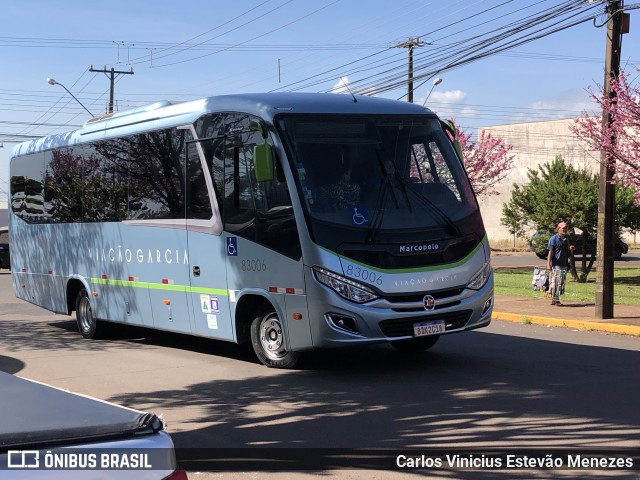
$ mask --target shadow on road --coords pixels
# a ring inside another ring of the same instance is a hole
[[[195,406],[205,413],[193,423],[203,424],[199,429],[171,433],[178,447],[234,448],[253,447],[338,448],[377,448],[398,449],[414,447],[475,448],[482,446],[524,448],[563,446],[575,448],[637,446],[640,409],[634,408],[640,395],[640,386],[632,369],[619,367],[634,365],[640,360],[640,352],[551,342],[477,332],[442,339],[432,352],[403,357],[387,346],[317,354],[306,370],[279,372],[265,369],[263,375],[241,380],[213,380],[183,388],[115,396],[108,400],[127,405],[154,404],[160,409]],[[603,377],[609,378],[606,388],[600,381]]]

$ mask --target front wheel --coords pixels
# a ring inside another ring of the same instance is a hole
[[[440,337],[439,335],[433,335],[429,336],[404,340],[392,341],[391,343],[393,347],[400,351],[404,353],[415,353],[423,351],[428,349],[435,345]]]
[[[89,297],[86,289],[82,288],[79,292],[76,299],[76,318],[79,332],[84,338],[91,339],[97,339],[101,333],[101,329],[98,320],[93,316]]]
[[[300,359],[300,353],[286,350],[285,342],[282,323],[272,306],[258,311],[251,325],[251,337],[253,348],[257,356],[261,363],[269,367],[276,368],[292,368],[297,364]]]

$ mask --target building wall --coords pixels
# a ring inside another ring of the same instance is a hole
[[[513,146],[514,162],[514,167],[508,177],[497,185],[498,195],[480,197],[479,202],[489,240],[493,242],[513,239],[508,230],[500,222],[502,214],[503,205],[509,202],[514,183],[521,185],[528,184],[527,171],[532,170],[538,170],[539,166],[553,161],[557,155],[561,155],[566,163],[570,164],[577,168],[587,168],[597,173],[599,169],[599,152],[589,150],[585,143],[576,138],[569,130],[569,126],[574,123],[574,119],[504,125],[480,128],[495,137],[501,138],[508,144]]]

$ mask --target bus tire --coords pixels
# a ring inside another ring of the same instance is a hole
[[[269,306],[258,310],[251,324],[251,339],[253,348],[260,362],[268,367],[275,368],[293,368],[298,362],[300,358],[300,353],[286,350],[285,340],[281,321],[273,307]]]
[[[424,337],[405,340],[391,341],[392,346],[401,352],[406,353],[415,353],[427,350],[436,344],[441,335],[433,335]]]
[[[84,338],[91,339],[99,338],[101,331],[98,321],[94,316],[92,312],[89,296],[87,291],[85,288],[81,288],[76,298],[76,319],[79,332]]]

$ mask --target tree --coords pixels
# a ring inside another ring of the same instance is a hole
[[[572,132],[584,141],[594,150],[603,151],[607,153],[606,157],[616,162],[616,183],[634,189],[636,203],[640,205],[640,89],[637,85],[631,85],[626,74],[621,72],[618,79],[611,79],[611,87],[613,98],[604,95],[603,88],[599,85],[597,93],[590,90],[591,98],[597,103],[603,114],[610,113],[612,120],[609,126],[603,128],[600,114],[592,115],[584,112],[571,128]]]
[[[583,232],[583,251],[587,251],[586,245],[587,235],[594,235],[597,229],[598,177],[585,169],[577,169],[565,163],[561,156],[556,156],[554,161],[540,166],[538,170],[528,170],[529,184],[522,186],[514,185],[511,199],[503,208],[502,222],[506,225],[515,218],[520,218],[522,223],[540,232],[553,232],[560,221],[568,222],[572,229],[577,228]],[[634,191],[630,188],[621,187],[616,189],[616,229],[618,233],[640,214],[639,208],[634,202]],[[570,263],[573,278],[584,283],[595,261],[595,254],[589,256],[583,255],[581,264],[580,275],[577,274],[575,260]]]
[[[504,225],[513,236],[514,250],[516,246],[516,237],[524,238],[525,234],[526,221],[525,220],[516,206],[509,204],[503,204],[503,215],[501,219],[501,224]]]
[[[474,142],[471,138],[471,134],[465,132],[454,123],[456,131],[456,139],[460,142],[463,154],[464,165],[473,188],[477,196],[490,195],[498,195],[495,186],[508,175],[513,168],[514,155],[510,153],[514,147],[505,143],[503,139],[494,137],[489,133],[484,131],[480,132],[478,140]]]

